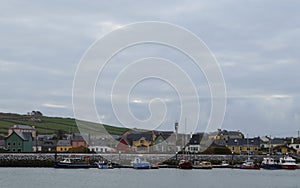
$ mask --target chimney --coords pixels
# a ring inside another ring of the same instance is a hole
[[[291,144],[294,144],[294,138],[291,139]]]

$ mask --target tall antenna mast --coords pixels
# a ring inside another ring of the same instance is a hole
[[[187,141],[186,135],[187,137],[186,132],[187,118],[185,118],[185,123],[184,136],[184,142],[185,146],[184,147],[186,151]]]

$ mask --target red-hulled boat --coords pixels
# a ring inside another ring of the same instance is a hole
[[[191,161],[185,160],[180,160],[179,164],[178,164],[177,168],[182,169],[192,169],[193,167],[193,165]]]
[[[260,168],[261,167],[253,162],[253,161],[248,160],[244,162],[240,167],[240,169],[250,169],[259,170]]]
[[[279,166],[280,165],[281,165],[281,169],[288,169],[293,170],[297,168],[296,160],[291,157],[287,156],[283,158],[280,158]]]

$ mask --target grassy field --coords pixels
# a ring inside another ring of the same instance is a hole
[[[18,124],[34,126],[37,128],[38,134],[51,133],[57,133],[58,131],[62,131],[66,133],[74,133],[79,132],[75,119],[70,118],[52,117],[45,117],[47,116],[38,117],[35,119],[40,119],[42,121],[38,121],[34,120],[32,116],[28,115],[24,115],[8,113],[0,113],[0,133],[7,134],[9,127],[13,126],[14,124]],[[120,135],[128,129],[123,128],[106,125],[104,125],[104,126],[108,133],[112,134],[116,134]]]

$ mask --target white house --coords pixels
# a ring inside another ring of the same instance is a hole
[[[300,138],[292,138],[291,141],[292,142],[288,145],[289,147],[294,149],[297,150],[297,153],[300,154]]]
[[[89,146],[89,148],[88,146],[89,150],[97,153],[113,153],[117,151],[113,148],[106,146]]]

